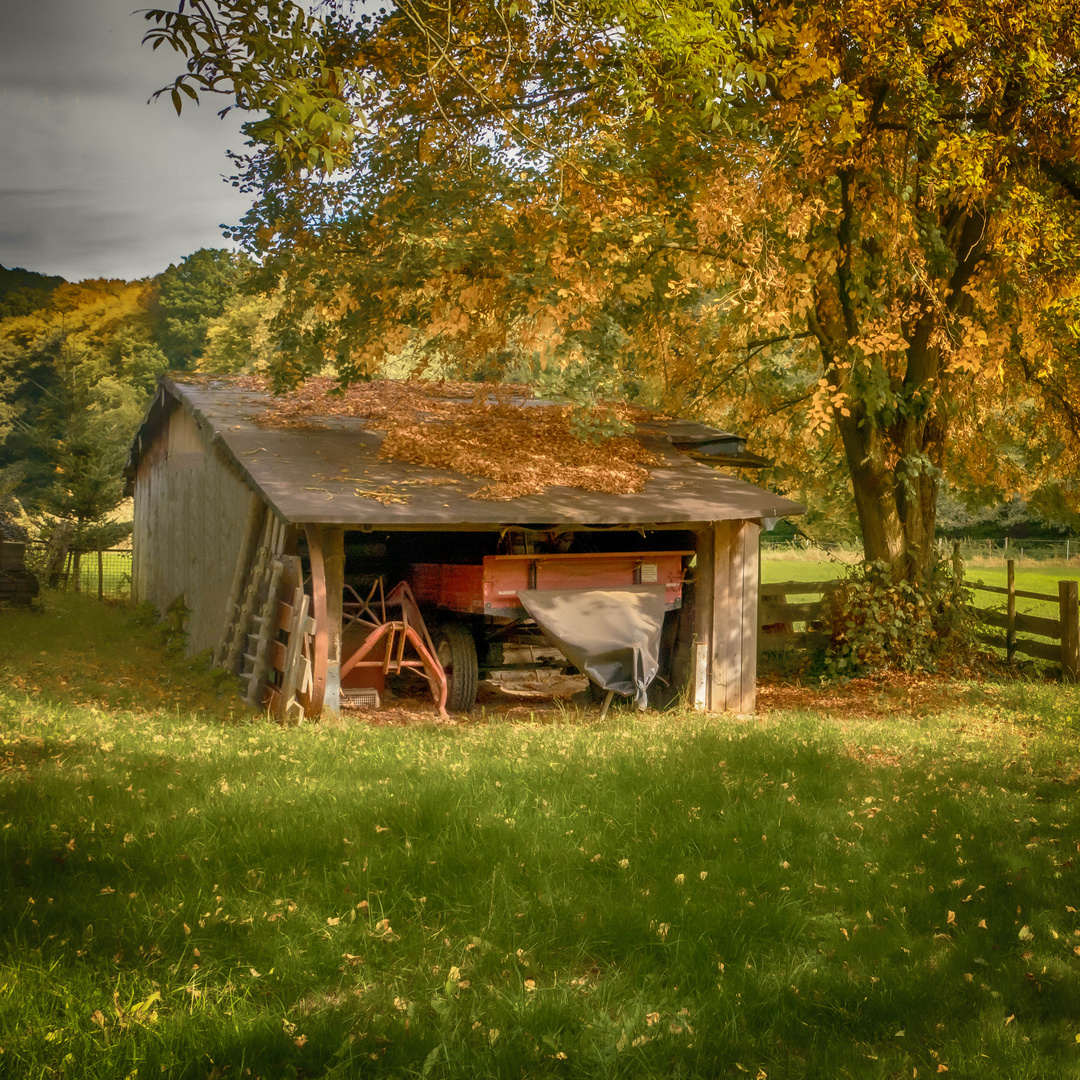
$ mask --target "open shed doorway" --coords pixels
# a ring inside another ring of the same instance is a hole
[[[552,709],[598,705],[605,691],[557,648],[523,606],[519,594],[643,588],[663,596],[657,672],[649,684],[647,706],[661,709],[683,699],[688,676],[693,634],[693,566],[697,533],[689,529],[563,528],[527,524],[495,530],[459,531],[347,530],[344,535],[344,586],[341,645],[341,707],[398,708],[422,712],[431,710],[432,679],[423,661],[424,643],[446,672],[446,708],[451,714]],[[415,639],[380,642],[351,667],[350,662],[385,619],[402,620],[417,629]]]

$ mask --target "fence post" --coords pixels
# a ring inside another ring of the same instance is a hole
[[[1007,612],[1006,645],[1007,662],[1011,664],[1014,660],[1016,648],[1016,606],[1015,583],[1015,562],[1011,558],[1007,563]]]
[[[97,548],[97,557],[98,587],[97,592],[99,601],[103,600],[103,547],[101,539],[99,537]]]
[[[1061,580],[1059,584],[1059,603],[1061,638],[1062,674],[1063,681],[1076,682],[1080,676],[1080,613],[1078,613],[1078,582],[1074,580]]]

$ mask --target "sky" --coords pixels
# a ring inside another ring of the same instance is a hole
[[[201,247],[227,247],[219,225],[239,221],[250,202],[221,178],[232,170],[224,151],[242,148],[239,113],[217,118],[225,99],[188,104],[178,118],[167,95],[148,105],[150,95],[181,72],[183,61],[166,46],[156,51],[139,44],[149,24],[134,12],[138,6],[169,7],[168,0],[0,0],[0,265],[62,276],[71,281],[102,277],[133,280],[156,274]]]

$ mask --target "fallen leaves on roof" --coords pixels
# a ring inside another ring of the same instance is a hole
[[[331,378],[312,378],[295,390],[277,397],[254,419],[261,426],[284,428],[310,428],[338,418],[351,417],[369,421],[372,428],[387,432],[379,454],[381,458],[451,471],[489,481],[470,497],[502,501],[541,492],[555,485],[616,494],[640,493],[658,459],[633,436],[616,436],[594,443],[581,440],[572,432],[572,406],[533,400],[529,386],[506,384],[385,380],[355,384],[344,390]],[[631,406],[604,406],[625,423],[655,417]],[[255,375],[232,378],[229,385],[268,393],[269,381]]]

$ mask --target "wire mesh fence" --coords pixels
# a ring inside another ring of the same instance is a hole
[[[112,598],[127,597],[130,593],[131,583],[132,553],[130,549],[107,549],[78,552],[68,551],[60,564],[50,571],[48,546],[44,543],[31,541],[26,547],[25,561],[27,569],[37,573],[42,583],[60,589]]]

